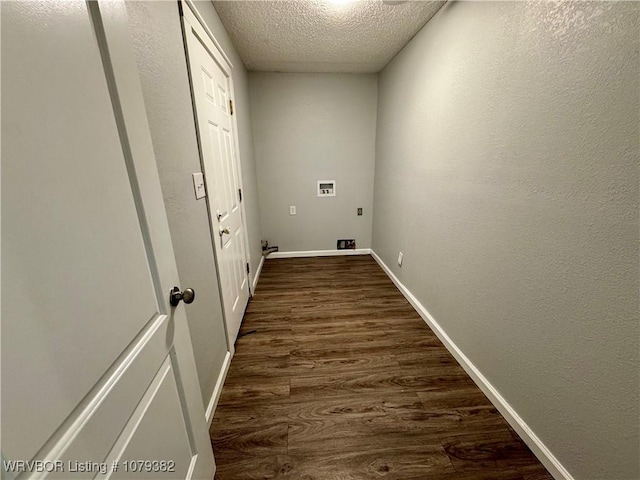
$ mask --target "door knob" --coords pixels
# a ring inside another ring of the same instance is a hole
[[[223,234],[230,234],[230,232],[228,228],[220,228],[219,233],[219,234],[222,238]]]
[[[174,286],[170,293],[170,304],[174,307],[178,305],[181,300],[183,300],[185,304],[190,304],[194,301],[195,297],[195,291],[190,288],[185,289],[182,293],[179,288],[180,287]]]

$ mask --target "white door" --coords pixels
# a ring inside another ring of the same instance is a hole
[[[179,283],[139,81],[129,42],[124,4],[119,1],[97,2],[63,0],[42,2],[1,2],[2,58],[2,283],[1,396],[3,478],[213,478],[214,464],[183,303],[174,308],[169,302],[169,290]],[[20,461],[55,462],[24,464]]]
[[[187,5],[183,5],[185,33],[187,45],[192,89],[196,113],[201,154],[214,242],[224,306],[224,311],[230,349],[234,346],[249,296],[249,286],[245,245],[245,234],[241,204],[240,175],[236,152],[230,99],[231,81],[228,66]]]

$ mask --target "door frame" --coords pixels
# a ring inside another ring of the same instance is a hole
[[[210,52],[215,61],[220,67],[228,80],[229,94],[229,99],[233,102],[234,110],[236,105],[232,63],[198,11],[192,0],[179,0],[183,38],[187,62],[187,67],[190,73],[189,54],[187,42],[188,28],[192,27],[201,37],[210,39],[214,48]],[[240,201],[241,219],[243,229],[244,257],[244,263],[250,265],[251,257],[249,246],[245,204],[246,194],[239,146],[237,110],[231,115],[234,158],[239,178],[239,182],[242,193],[242,200]],[[230,344],[227,327],[227,314],[224,307],[224,303],[219,264],[216,251],[212,242],[212,247],[216,264],[218,288],[221,299],[228,350],[232,356],[235,351],[234,345]],[[196,99],[193,93],[193,88],[190,75],[189,79],[196,132],[200,157],[201,168],[206,179],[200,135],[198,127]],[[216,241],[217,231],[216,226],[213,221],[213,214],[209,200],[209,195],[207,195],[207,202],[208,219],[212,241]],[[251,277],[244,267],[248,286],[249,298],[253,297]]]

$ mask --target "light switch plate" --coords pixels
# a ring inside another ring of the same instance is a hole
[[[203,173],[199,172],[200,173],[193,173],[193,179],[195,195],[196,199],[202,198],[206,196],[206,191],[204,182]]]
[[[296,215],[297,211],[296,213],[296,206],[291,206],[289,207],[290,211],[290,215]]]
[[[403,253],[401,252],[399,252],[397,263],[398,263],[398,266],[402,266],[403,260]]]

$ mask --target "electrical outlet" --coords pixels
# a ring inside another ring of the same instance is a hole
[[[338,240],[337,241],[337,250],[352,249],[356,250],[356,243],[355,239],[340,239]]]
[[[363,214],[363,209],[364,208],[361,207],[357,208],[357,214],[358,216],[362,216]]]
[[[403,253],[401,252],[399,252],[398,261],[397,259],[398,266],[402,266],[403,260]]]
[[[290,206],[289,209],[290,215],[296,215],[296,206]]]

